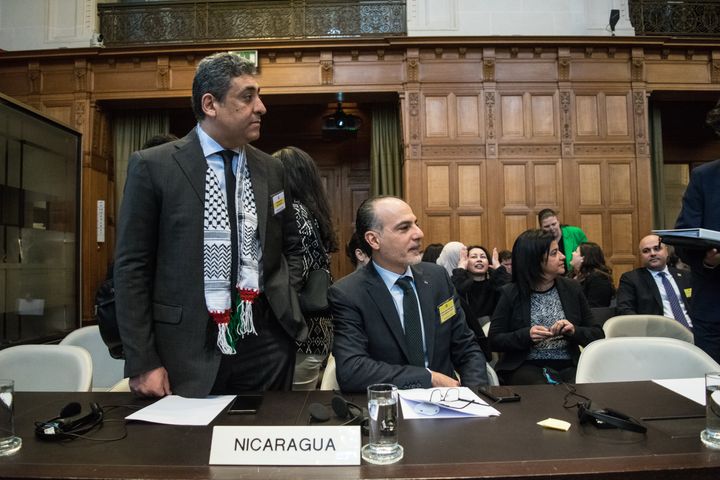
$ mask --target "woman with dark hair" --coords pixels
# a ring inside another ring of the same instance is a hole
[[[308,276],[311,271],[323,269],[330,273],[330,259],[329,254],[338,250],[338,243],[332,226],[330,205],[315,162],[308,154],[299,148],[290,146],[277,151],[273,155],[283,163],[285,170],[286,184],[292,197],[296,221],[303,249],[303,282],[307,281]],[[332,340],[332,319],[328,313],[318,314],[311,314],[304,312],[308,328],[308,336],[305,342],[298,343],[293,389],[297,390],[316,389],[320,369],[329,353]]]
[[[452,270],[451,279],[458,293],[468,324],[475,334],[476,338],[487,358],[491,359],[491,353],[482,326],[490,321],[490,317],[493,313],[498,302],[500,293],[500,288],[511,281],[511,277],[500,263],[496,248],[491,256],[484,246],[467,246],[467,254],[460,257],[457,267]]]
[[[443,249],[443,243],[430,243],[425,249],[422,256],[421,260],[424,262],[436,263],[436,261],[440,254]]]
[[[502,353],[495,368],[503,384],[533,384],[548,383],[548,375],[569,383],[574,382],[575,371],[580,352],[578,348],[604,336],[601,326],[594,324],[591,311],[578,283],[563,276],[565,272],[564,256],[552,234],[539,230],[527,230],[518,237],[512,249],[513,283],[501,288],[501,296],[491,321],[489,340],[491,350]]]
[[[600,246],[593,242],[583,242],[573,251],[571,263],[573,268],[572,273],[572,278],[579,282],[590,307],[609,307],[615,294],[615,289],[612,277],[612,270],[606,265],[604,254]]]

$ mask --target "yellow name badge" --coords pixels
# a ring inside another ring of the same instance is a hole
[[[689,299],[692,297],[692,288],[686,288],[684,289],[685,297]]]
[[[272,195],[273,212],[275,215],[281,212],[285,209],[285,200],[284,191],[280,191]]]
[[[441,324],[448,320],[456,315],[456,311],[453,299],[450,298],[438,306],[438,309],[440,317]]]

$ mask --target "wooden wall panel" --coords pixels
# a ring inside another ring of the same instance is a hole
[[[446,243],[457,239],[456,235],[451,229],[451,222],[450,215],[427,215],[426,220],[424,225],[420,225],[426,238],[422,241],[424,245],[437,242],[442,243]]]
[[[553,96],[549,95],[533,95],[531,101],[532,127],[532,133],[533,137],[552,137],[556,135],[555,128],[555,103]]]
[[[576,131],[578,137],[589,136],[599,136],[599,122],[598,113],[597,96],[593,95],[578,95],[575,97]]]
[[[502,129],[501,138],[505,139],[512,138],[523,138],[525,134],[524,125],[524,114],[523,97],[520,95],[501,95],[501,109],[500,113],[502,121],[501,126]]]
[[[44,111],[46,114],[55,119],[68,125],[72,125],[72,104],[67,105],[59,105],[45,106]]]
[[[481,189],[486,183],[483,178],[481,165],[458,165],[457,171],[458,181],[458,208],[477,208],[482,206],[482,198]]]
[[[609,186],[609,204],[613,206],[621,206],[628,207],[632,205],[632,189],[631,169],[629,164],[625,164],[613,163],[608,166],[608,171],[607,182]]]
[[[534,178],[533,191],[535,195],[535,205],[542,206],[552,206],[560,204],[562,196],[562,177],[558,162],[549,163],[537,162],[533,164]]]
[[[474,215],[458,215],[458,228],[459,234],[458,239],[467,245],[476,244],[481,244],[483,237],[482,217]]]
[[[425,98],[425,113],[426,125],[425,134],[427,138],[440,137],[449,137],[450,133],[449,122],[448,101],[447,97],[433,96],[429,96]]]
[[[603,179],[601,175],[601,166],[597,163],[591,164],[579,164],[578,170],[579,183],[577,187],[579,191],[579,197],[580,201],[579,206],[600,206],[602,202],[601,187],[603,183]]]
[[[596,213],[588,213],[584,214],[580,214],[580,219],[579,226],[585,233],[589,241],[592,241],[600,245],[603,250],[606,250],[604,239],[603,222],[602,214]]]
[[[528,203],[526,169],[526,165],[510,164],[503,165],[502,175],[504,188],[504,201],[503,206],[521,206],[525,207]]]
[[[634,243],[634,228],[633,215],[630,213],[614,213],[610,215],[611,237],[611,250],[613,255],[618,254],[633,255],[635,251]]]
[[[522,233],[529,228],[536,228],[530,223],[529,223],[527,215],[506,214],[504,217],[505,228],[504,243],[510,249],[514,243],[516,238]]]
[[[607,125],[607,132],[608,136],[628,136],[630,133],[628,123],[628,99],[626,95],[607,95],[605,98],[606,105]]]
[[[450,208],[450,173],[448,165],[432,165],[427,167],[426,176],[426,206],[429,208]]]
[[[469,96],[460,95],[456,97],[457,105],[457,133],[458,137],[481,137],[481,121],[479,99],[477,95]]]

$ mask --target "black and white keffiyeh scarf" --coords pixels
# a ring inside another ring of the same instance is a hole
[[[232,256],[230,224],[227,205],[216,174],[209,165],[206,171],[204,212],[204,287],[206,303],[210,315],[218,326],[217,346],[223,354],[236,354],[236,341],[250,333],[257,335],[253,321],[252,304],[259,293],[259,244],[257,210],[247,162],[241,160],[245,152],[241,152],[240,162],[241,167],[236,179],[236,204],[238,235],[238,261],[237,284],[233,290],[230,285]],[[234,311],[231,295],[235,290],[237,294]]]

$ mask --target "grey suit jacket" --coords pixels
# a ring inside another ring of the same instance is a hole
[[[431,375],[426,368],[409,365],[403,328],[390,293],[371,262],[367,265],[338,281],[330,288],[328,296],[334,318],[334,341],[333,352],[336,361],[338,382],[344,392],[363,392],[368,385],[376,383],[392,383],[402,389],[431,387]],[[454,288],[444,268],[431,263],[422,263],[411,267],[421,307],[429,369],[455,378],[455,370],[465,385],[487,384],[486,360],[465,320],[464,314]],[[450,299],[455,305],[455,315],[441,322],[438,307]]]
[[[204,296],[203,265],[203,237],[205,177],[207,165],[195,129],[188,135],[177,141],[134,153],[130,158],[123,202],[118,221],[115,272],[116,305],[119,327],[126,357],[125,376],[134,376],[161,366],[168,369],[171,391],[184,396],[206,396],[215,380],[221,356],[216,347],[217,328],[209,318]],[[246,154],[257,207],[262,258],[261,286],[277,319],[291,338],[303,339],[307,331],[293,286],[299,284],[301,276],[301,249],[290,196],[284,186],[284,176],[281,162],[247,145]],[[271,195],[285,190],[285,210],[274,213]]]
[[[617,311],[619,315],[638,314],[664,315],[664,311],[660,292],[650,272],[646,268],[642,267],[625,273],[621,276],[617,296]],[[685,293],[690,286],[690,275],[670,266],[669,271],[677,284],[680,291],[682,300],[689,315],[691,315],[690,302]]]

